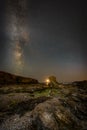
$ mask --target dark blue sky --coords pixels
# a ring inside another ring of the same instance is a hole
[[[20,0],[13,0],[11,3],[11,0],[7,0],[7,1],[4,0],[0,5],[0,14],[1,18],[0,19],[0,54],[0,70],[7,71],[13,73],[17,73],[26,76],[28,76],[36,78],[41,81],[42,81],[47,77],[50,75],[55,75],[59,81],[65,81],[82,80],[87,79],[87,36],[86,38],[87,30],[87,16],[86,3],[83,1],[81,2],[77,0],[73,1],[67,0],[62,0],[61,2],[57,0],[50,0],[52,1],[46,0],[47,1],[39,0]]]

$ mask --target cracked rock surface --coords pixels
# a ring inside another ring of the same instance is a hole
[[[87,83],[82,84],[82,82],[80,83],[74,83],[67,85],[62,85],[64,84],[54,87],[56,88],[52,88],[52,90],[50,93],[50,88],[41,84],[33,85],[17,85],[9,86],[9,85],[0,87],[0,130],[87,130]]]

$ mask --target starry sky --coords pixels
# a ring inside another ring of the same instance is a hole
[[[66,82],[80,80],[87,80],[87,36],[86,38],[87,30],[87,13],[86,4],[84,0],[83,1],[75,0],[60,0],[62,1],[56,0],[3,0],[0,4],[0,70],[20,75],[32,77],[37,79],[40,81],[44,81],[45,78],[51,75],[55,75],[56,76],[58,81],[62,82]]]

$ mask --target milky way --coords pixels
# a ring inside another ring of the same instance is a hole
[[[87,21],[87,11],[86,2],[82,1],[64,0],[61,1],[57,0],[2,0],[0,4],[0,60],[0,70],[5,71],[12,73],[16,73],[23,76],[36,78],[37,79],[41,81],[44,81],[48,76],[53,75],[57,77],[58,81],[62,81],[66,82],[69,81],[82,80],[87,79]]]
[[[24,58],[23,50],[24,46],[28,44],[29,42],[29,37],[27,22],[27,0],[8,0],[7,3],[7,16],[6,20],[7,24],[6,27],[7,35],[8,33],[10,44],[9,42],[10,46],[11,56],[10,56],[11,58],[10,59],[13,65],[14,70],[16,74],[20,73],[23,69],[24,64],[24,60],[23,56]]]

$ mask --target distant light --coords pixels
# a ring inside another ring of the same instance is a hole
[[[50,80],[48,79],[46,79],[46,84],[47,86],[50,82]]]

